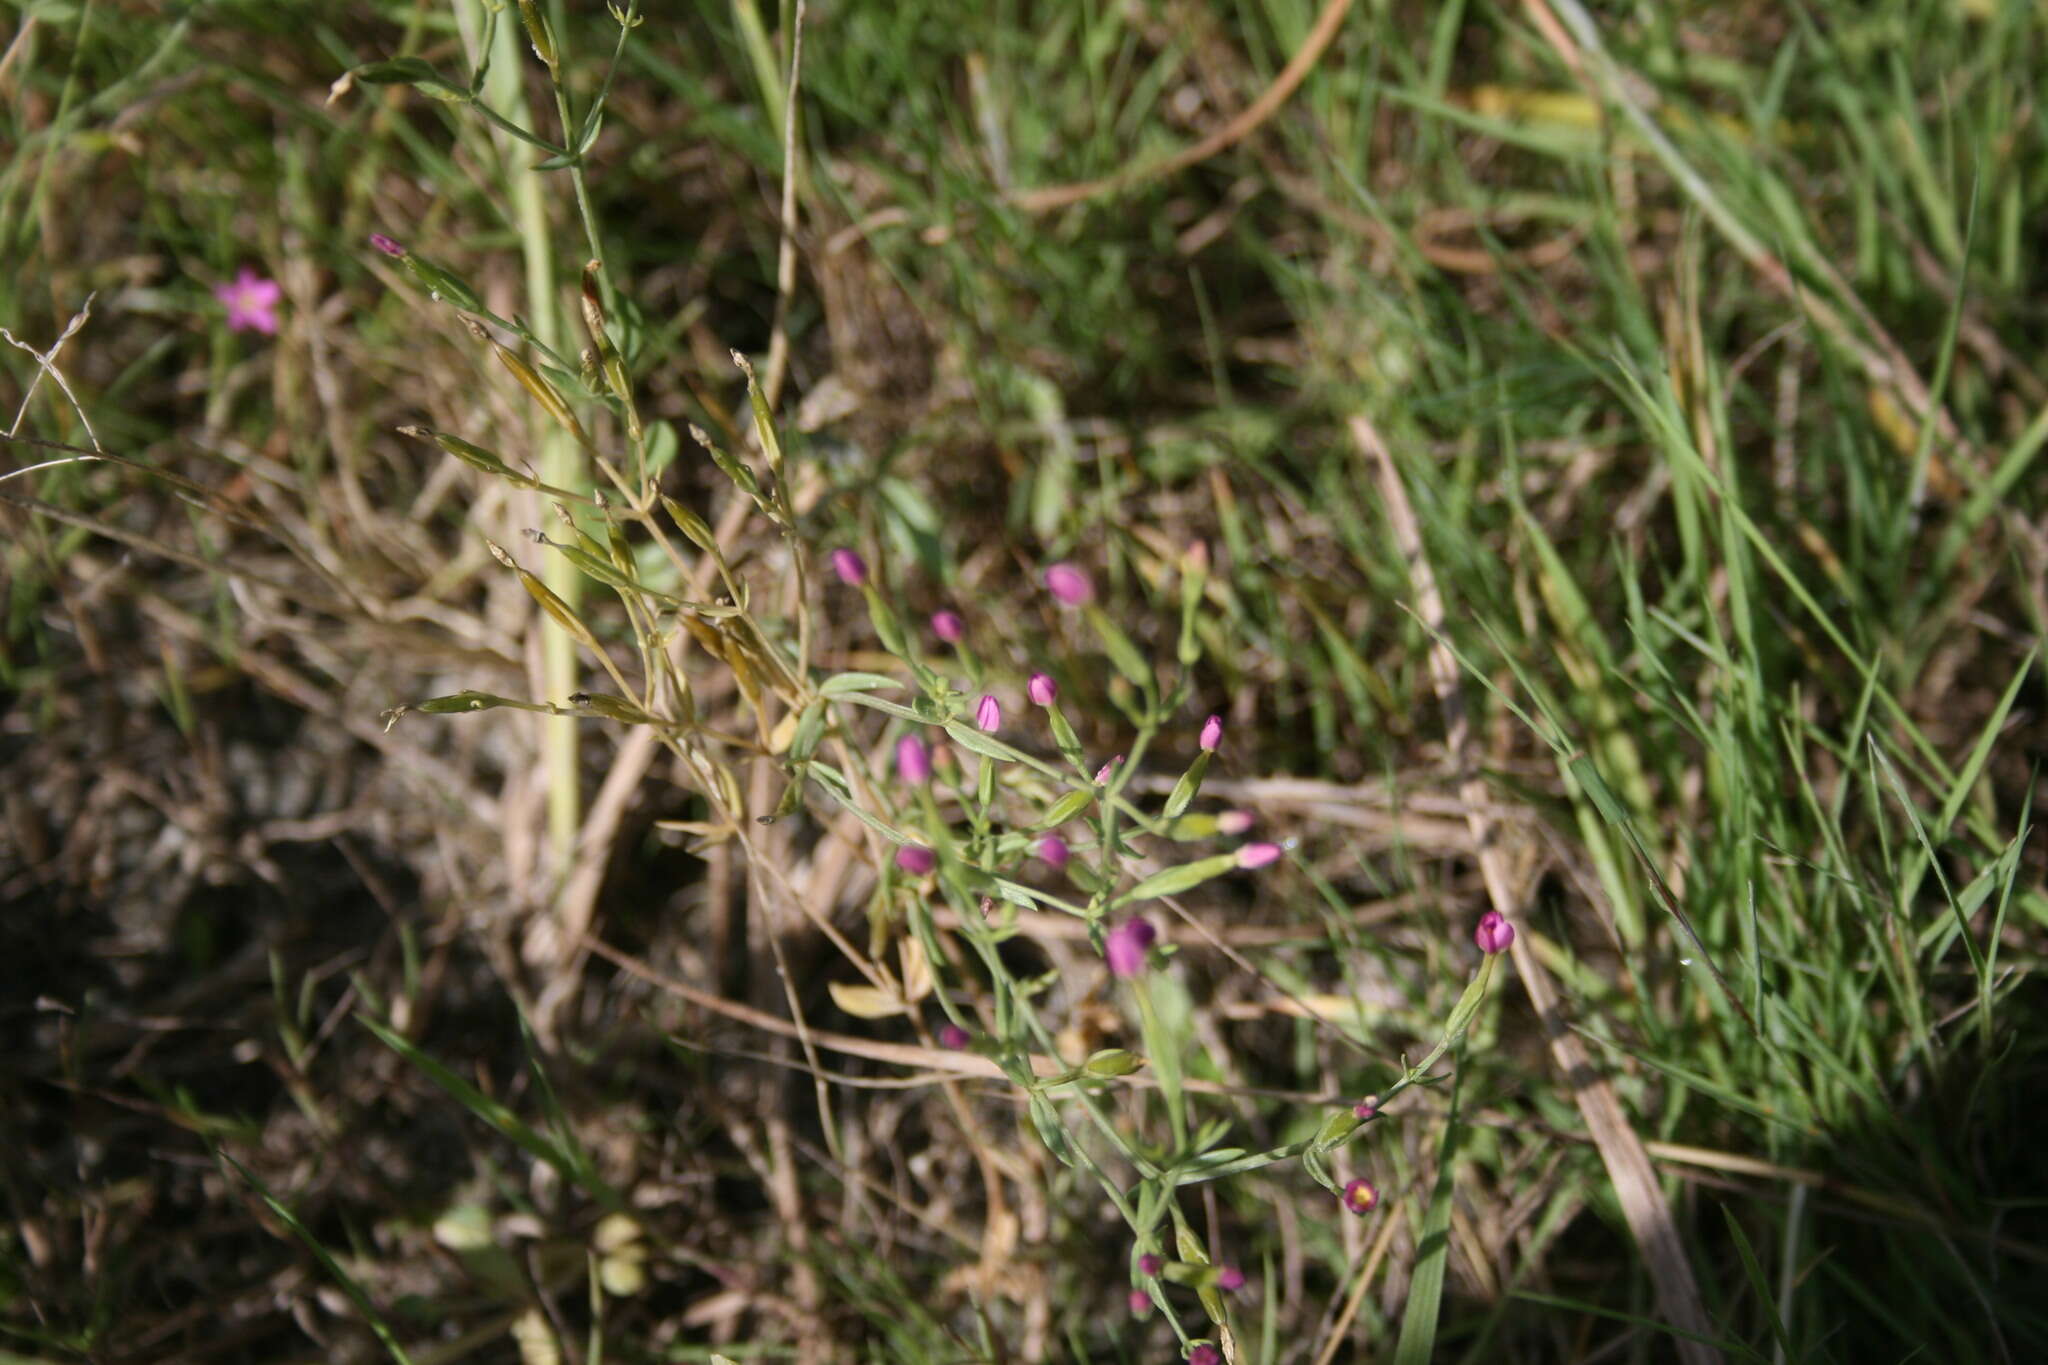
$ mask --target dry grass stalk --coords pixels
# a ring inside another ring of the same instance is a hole
[[[1612,1182],[1627,1223],[1644,1256],[1665,1321],[1688,1335],[1677,1340],[1679,1355],[1689,1365],[1717,1365],[1723,1355],[1703,1339],[1715,1336],[1674,1222],[1641,1139],[1632,1129],[1610,1084],[1594,1070],[1586,1050],[1564,1021],[1555,984],[1533,948],[1526,929],[1510,945],[1514,964],[1540,1022],[1558,1070],[1570,1086]],[[1522,917],[1504,849],[1497,843],[1485,785],[1470,761],[1470,727],[1457,663],[1445,641],[1447,615],[1405,487],[1374,424],[1362,414],[1351,418],[1351,431],[1358,448],[1374,466],[1393,531],[1415,589],[1417,610],[1433,638],[1429,664],[1479,863],[1492,907],[1517,927]]]

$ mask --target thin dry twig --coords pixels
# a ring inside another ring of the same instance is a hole
[[[1292,58],[1266,90],[1240,113],[1199,140],[1155,162],[1129,168],[1095,180],[1013,192],[1009,201],[1027,213],[1043,213],[1170,175],[1212,157],[1245,138],[1266,121],[1294,94],[1338,32],[1354,0],[1327,0],[1315,23]]]
[[[1665,1321],[1686,1334],[1677,1339],[1678,1356],[1690,1365],[1718,1365],[1723,1355],[1704,1339],[1717,1335],[1704,1308],[1683,1244],[1642,1141],[1630,1126],[1611,1084],[1593,1069],[1588,1053],[1563,1017],[1555,984],[1524,931],[1516,936],[1511,948],[1514,964],[1551,1049],[1554,1062],[1572,1091],[1612,1182],[1625,1218],[1643,1253]],[[1375,471],[1394,535],[1414,586],[1417,610],[1435,638],[1429,657],[1431,677],[1446,721],[1447,744],[1456,767],[1478,862],[1493,908],[1519,928],[1520,909],[1503,848],[1497,843],[1485,784],[1470,761],[1471,733],[1457,662],[1444,642],[1448,615],[1399,472],[1373,423],[1361,413],[1350,420],[1352,438]]]

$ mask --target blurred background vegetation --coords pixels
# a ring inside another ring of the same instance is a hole
[[[2043,8],[2029,0],[1652,4],[1263,0],[818,0],[789,102],[791,4],[547,4],[565,107],[507,5],[0,2],[0,577],[0,1200],[0,1360],[159,1361],[412,1360],[1162,1360],[1180,1352],[1160,1316],[1128,1313],[1128,1231],[1044,1149],[1003,1087],[902,1085],[903,1067],[834,1057],[830,1112],[788,1042],[545,935],[566,896],[599,939],[698,991],[842,1032],[915,1042],[906,1023],[839,1013],[820,935],[750,907],[743,855],[674,827],[708,820],[703,790],[635,730],[512,713],[380,719],[395,705],[464,689],[566,700],[542,612],[489,555],[553,513],[398,428],[418,424],[560,472],[546,418],[469,331],[367,238],[387,233],[573,358],[578,270],[595,255],[662,491],[710,522],[772,617],[812,620],[821,664],[887,666],[840,588],[793,594],[784,544],[689,434],[743,450],[753,427],[733,353],[788,353],[776,409],[808,546],[861,545],[906,620],[951,607],[999,677],[1051,666],[1091,753],[1125,747],[1112,669],[1060,625],[1036,573],[1075,558],[1148,658],[1174,655],[1181,556],[1200,539],[1214,560],[1191,696],[1131,789],[1165,791],[1212,711],[1229,729],[1206,789],[1290,844],[1285,865],[1188,899],[1230,953],[1191,936],[1162,972],[1242,1147],[1287,1143],[1433,1046],[1471,968],[1470,925],[1486,905],[1411,577],[1356,416],[1382,434],[1412,502],[1476,718],[1471,746],[1531,941],[1653,1162],[1724,1359],[2022,1361],[2048,1356],[2042,854],[2027,832],[2045,736],[2035,655],[2046,618]],[[1445,1278],[1432,1353],[1445,1361],[1668,1360],[1676,1354],[1601,1156],[1519,990],[1497,988],[1458,1057],[1458,1142],[1446,1088],[1415,1092],[1345,1158],[1386,1192],[1373,1220],[1350,1219],[1291,1164],[1188,1189],[1187,1214],[1253,1281],[1230,1305],[1242,1361],[1389,1358],[1425,1266]],[[1082,1050],[1135,1036],[1085,939],[1053,928],[1021,934],[1014,961]],[[761,836],[857,939],[875,876],[811,810]],[[276,335],[231,330],[214,290],[247,266],[281,285]],[[690,677],[706,726],[741,725],[742,684],[704,660]],[[411,58],[452,86],[351,79],[364,64]],[[792,190],[794,275],[781,276],[784,183]]]

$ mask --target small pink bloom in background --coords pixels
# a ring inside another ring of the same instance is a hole
[[[895,856],[895,861],[898,867],[914,876],[922,876],[932,871],[936,864],[936,857],[932,850],[926,847],[915,845],[904,845],[899,848]]]
[[[1123,754],[1117,754],[1100,768],[1096,774],[1094,780],[1097,785],[1106,785],[1125,758]]]
[[[1070,856],[1069,844],[1058,834],[1048,834],[1039,840],[1036,847],[1038,857],[1056,870],[1063,869],[1067,866]]]
[[[1058,601],[1065,605],[1076,606],[1087,604],[1095,598],[1092,581],[1085,571],[1072,563],[1063,561],[1046,568],[1044,579],[1047,588]]]
[[[1132,919],[1110,932],[1105,941],[1106,958],[1114,975],[1132,978],[1144,969],[1147,951],[1156,939],[1156,931],[1150,923],[1142,919]]]
[[[1350,1181],[1344,1187],[1342,1201],[1346,1209],[1361,1217],[1376,1208],[1381,1196],[1376,1186],[1363,1178]]]
[[[941,1046],[949,1050],[963,1050],[968,1047],[971,1037],[969,1031],[960,1025],[949,1021],[938,1031],[937,1038]]]
[[[1140,1272],[1147,1276],[1157,1276],[1164,1267],[1163,1259],[1155,1254],[1147,1253],[1140,1256],[1138,1264]]]
[[[1041,707],[1050,707],[1058,697],[1058,687],[1054,680],[1047,674],[1040,672],[1031,675],[1027,685],[1027,695],[1032,703]]]
[[[831,551],[829,558],[835,572],[842,582],[850,586],[859,587],[865,584],[868,576],[868,570],[865,560],[856,552],[850,549],[840,548]]]
[[[382,253],[392,257],[401,257],[405,252],[404,246],[389,236],[379,233],[369,235],[369,243]]]
[[[964,621],[958,614],[949,610],[942,610],[931,615],[929,624],[934,635],[948,643],[957,643],[964,637]]]
[[[1002,713],[1000,704],[996,697],[991,694],[984,694],[978,701],[975,711],[975,725],[985,733],[993,733],[1000,729],[1002,721]]]
[[[1238,850],[1236,855],[1237,867],[1248,870],[1265,867],[1278,859],[1284,850],[1277,844],[1266,842],[1246,844]]]
[[[1127,1302],[1130,1312],[1135,1315],[1142,1315],[1148,1312],[1153,1304],[1150,1294],[1140,1289],[1132,1289],[1127,1296]]]
[[[1199,747],[1205,751],[1214,751],[1219,745],[1223,732],[1223,724],[1220,716],[1212,714],[1204,722],[1199,735]]]
[[[1239,810],[1224,811],[1217,816],[1217,828],[1220,833],[1231,836],[1241,835],[1249,831],[1255,823],[1255,818],[1250,812]]]
[[[1223,1365],[1223,1357],[1219,1349],[1212,1345],[1204,1343],[1196,1345],[1190,1349],[1186,1358],[1187,1365]]]
[[[1498,911],[1489,911],[1479,920],[1474,933],[1474,941],[1483,952],[1490,955],[1503,951],[1511,945],[1515,936],[1514,927]]]
[[[1354,1116],[1361,1120],[1369,1120],[1375,1117],[1378,1111],[1378,1095],[1367,1095],[1353,1107]]]
[[[1246,1276],[1236,1265],[1226,1264],[1219,1269],[1216,1278],[1216,1287],[1226,1292],[1233,1292],[1243,1287],[1246,1282]]]
[[[281,287],[274,281],[257,274],[250,268],[244,265],[233,282],[215,286],[214,295],[226,307],[228,327],[233,331],[254,330],[269,336],[275,334],[278,326],[274,311],[281,297]]]
[[[898,775],[903,781],[912,785],[920,785],[929,781],[932,770],[932,762],[930,752],[924,740],[913,734],[900,737],[896,746],[896,760]]]
[[[1184,566],[1186,570],[1206,572],[1210,566],[1210,554],[1206,541],[1199,539],[1192,540],[1184,554]]]

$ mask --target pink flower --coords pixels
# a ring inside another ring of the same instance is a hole
[[[924,740],[914,733],[900,737],[896,746],[896,761],[898,776],[905,782],[914,786],[924,784],[930,780],[932,769],[930,752]]]
[[[405,254],[405,247],[390,237],[380,233],[374,233],[369,236],[369,243],[382,253],[392,257],[399,257]]]
[[[1000,729],[1002,721],[1001,705],[993,694],[984,694],[978,701],[975,711],[975,725],[985,733],[993,733]]]
[[[1036,846],[1036,851],[1039,858],[1056,870],[1065,869],[1070,859],[1070,847],[1063,838],[1056,834],[1048,834],[1039,840]]]
[[[1156,939],[1156,930],[1144,919],[1132,919],[1110,932],[1105,941],[1106,958],[1114,975],[1132,978],[1145,968],[1147,951]]]
[[[1246,1277],[1239,1267],[1227,1263],[1217,1271],[1215,1283],[1217,1288],[1226,1292],[1233,1292],[1243,1287],[1246,1282]]]
[[[1214,751],[1220,742],[1223,732],[1223,724],[1220,716],[1212,714],[1204,722],[1199,735],[1199,747],[1205,751]]]
[[[275,281],[256,274],[251,268],[244,265],[233,282],[215,286],[214,295],[226,307],[228,327],[233,331],[253,330],[273,336],[278,328],[274,311],[281,297],[281,288]]]
[[[1255,818],[1250,812],[1239,810],[1224,811],[1217,816],[1217,828],[1220,833],[1230,836],[1237,836],[1247,832],[1254,826]]]
[[[1362,1217],[1376,1208],[1380,1198],[1380,1192],[1371,1181],[1360,1178],[1349,1181],[1343,1189],[1342,1200],[1345,1209]]]
[[[1483,952],[1490,955],[1502,952],[1512,944],[1515,936],[1515,928],[1498,911],[1489,911],[1480,918],[1474,933],[1474,941]]]
[[[1118,754],[1099,768],[1094,780],[1097,785],[1106,785],[1125,758],[1123,754]]]
[[[1206,1343],[1194,1345],[1189,1351],[1186,1358],[1186,1365],[1223,1365],[1223,1356],[1218,1348]]]
[[[1047,674],[1040,672],[1031,675],[1027,685],[1027,696],[1032,703],[1041,707],[1050,707],[1058,697],[1058,688],[1054,680]]]
[[[964,1050],[972,1040],[968,1030],[957,1024],[949,1021],[938,1031],[937,1039],[941,1046],[949,1050]]]
[[[1141,1274],[1148,1276],[1157,1276],[1164,1267],[1163,1259],[1155,1254],[1147,1253],[1140,1256],[1138,1264]]]
[[[957,643],[964,637],[964,622],[958,614],[949,610],[942,610],[931,615],[929,624],[934,635],[948,643]]]
[[[832,550],[828,558],[835,572],[842,582],[850,586],[859,587],[867,583],[868,569],[865,560],[856,552],[845,547]]]
[[[900,869],[914,876],[922,876],[932,871],[936,864],[936,857],[931,849],[917,845],[904,845],[899,848],[895,856],[895,862]]]
[[[1127,1304],[1131,1313],[1135,1315],[1142,1315],[1148,1312],[1153,1304],[1150,1294],[1141,1289],[1132,1289],[1127,1296]]]
[[[1266,842],[1260,842],[1244,845],[1237,851],[1236,858],[1238,868],[1249,870],[1265,867],[1278,859],[1284,850],[1277,844]]]
[[[1047,588],[1060,603],[1069,606],[1085,605],[1094,599],[1093,584],[1087,573],[1072,563],[1063,561],[1046,568],[1044,579]]]

